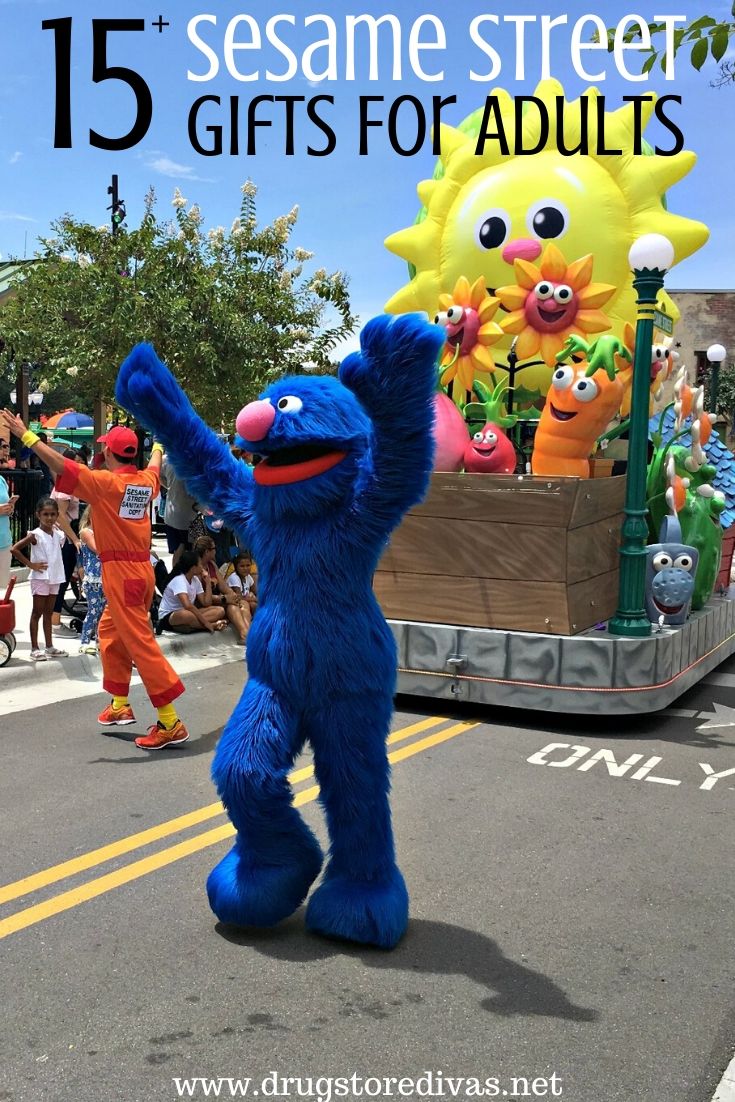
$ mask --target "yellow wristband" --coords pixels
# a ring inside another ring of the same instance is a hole
[[[21,438],[21,443],[26,447],[31,448],[40,441],[39,436],[34,432],[30,430],[26,430]]]
[[[154,442],[152,446],[151,453],[152,455],[155,451],[159,451],[162,455],[164,452],[164,447],[158,442]]]

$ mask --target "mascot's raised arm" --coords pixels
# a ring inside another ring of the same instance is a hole
[[[396,673],[395,643],[372,592],[372,574],[391,530],[425,491],[431,471],[433,408],[437,360],[444,334],[416,316],[373,319],[361,334],[361,351],[346,359],[338,377],[289,377],[276,382],[238,414],[237,429],[247,449],[263,457],[252,472],[234,459],[195,413],[169,372],[146,346],[136,348],[121,369],[116,398],[160,438],[191,493],[207,503],[246,539],[259,567],[259,605],[248,639],[249,681],[216,749],[212,775],[237,832],[236,844],[211,873],[207,884],[211,907],[222,922],[268,927],[288,916],[302,903],[324,860],[318,842],[293,805],[287,772],[306,741],[310,742],[330,835],[330,857],[321,883],[309,900],[306,926],[323,934],[390,948],[401,938],[408,920],[408,896],[395,857],[388,799],[389,769],[386,750]]]

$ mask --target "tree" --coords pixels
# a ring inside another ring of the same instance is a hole
[[[0,315],[1,334],[17,361],[35,363],[38,386],[47,391],[61,383],[73,383],[79,408],[89,408],[96,397],[111,401],[118,367],[136,341],[150,341],[175,373],[203,417],[215,426],[231,425],[239,409],[273,379],[307,364],[314,371],[334,371],[330,356],[337,343],[354,332],[356,320],[351,311],[345,275],[318,269],[307,279],[302,270],[313,254],[290,243],[299,208],[261,228],[257,225],[254,183],[243,184],[240,212],[229,231],[220,226],[204,233],[202,213],[175,189],[173,222],[158,221],[153,191],[148,193],[140,227],[111,234],[106,226],[96,228],[65,215],[51,226],[56,236],[41,239],[41,263],[34,265]]]
[[[680,51],[689,50],[691,63],[696,70],[701,70],[709,55],[719,63],[719,76],[711,82],[713,88],[735,83],[735,61],[730,59],[722,60],[727,52],[731,42],[735,41],[735,2],[731,10],[732,20],[725,20],[706,15],[701,16],[690,23],[675,30],[673,36],[673,50],[675,57]],[[665,23],[649,23],[648,28],[652,41],[642,68],[643,73],[650,71],[657,62],[664,68],[666,57],[665,40],[661,37],[665,30]],[[635,42],[641,39],[640,29],[636,27],[629,30],[624,37],[625,42]],[[608,47],[612,52],[615,33],[614,29],[607,29]]]

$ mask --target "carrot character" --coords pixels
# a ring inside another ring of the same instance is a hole
[[[600,337],[590,345],[577,335],[567,339],[564,350],[558,356],[559,365],[552,375],[551,385],[537,428],[531,464],[532,472],[539,475],[589,477],[589,458],[597,440],[619,409],[623,395],[623,386],[618,377],[616,357],[628,360],[629,354],[620,340],[611,336]],[[580,354],[586,357],[580,362],[562,362]]]

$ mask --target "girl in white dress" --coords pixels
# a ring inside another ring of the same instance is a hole
[[[44,498],[39,501],[36,511],[38,526],[11,548],[12,555],[32,572],[30,581],[33,605],[30,623],[31,657],[33,661],[44,661],[50,658],[66,657],[67,652],[54,647],[52,635],[52,620],[55,602],[59,587],[66,579],[62,555],[62,547],[66,538],[64,534],[57,526],[59,511],[56,501],[51,498]],[[38,629],[42,620],[46,646],[45,651],[40,648],[38,642]],[[30,560],[22,551],[30,546]]]

